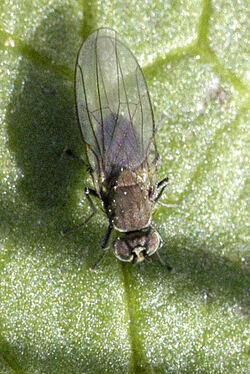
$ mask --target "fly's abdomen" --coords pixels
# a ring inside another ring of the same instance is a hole
[[[126,45],[120,39],[116,31],[106,28],[102,28],[93,32],[82,45],[78,54],[75,73],[75,89],[77,108],[77,114],[80,127],[86,147],[88,159],[92,170],[96,175],[100,184],[116,172],[122,167],[135,171],[146,160],[151,164],[150,153],[156,153],[154,141],[155,128],[152,107],[146,82],[141,69],[135,57]],[[101,190],[102,185],[97,188]]]

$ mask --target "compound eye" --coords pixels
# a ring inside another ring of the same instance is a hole
[[[124,239],[117,238],[115,242],[113,247],[115,256],[120,260],[123,261],[128,262],[132,262],[134,256],[133,255],[131,250]]]
[[[147,240],[147,255],[150,256],[154,254],[159,248],[161,245],[162,241],[160,236],[156,231],[152,231],[150,232],[149,232]]]

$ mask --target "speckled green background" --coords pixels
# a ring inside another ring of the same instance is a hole
[[[24,0],[16,1],[2,0],[0,6],[0,166],[0,374],[154,373],[189,374],[248,373],[249,302],[249,249],[248,244],[249,224],[247,207],[249,148],[249,2],[245,0],[188,0],[124,1]],[[74,111],[73,74],[77,51],[81,43],[94,28],[106,25],[115,28],[137,56],[143,68],[150,90],[157,122],[165,118],[157,136],[161,158],[159,179],[169,174],[170,184],[162,200],[166,203],[180,203],[179,208],[169,209],[159,205],[155,207],[154,222],[166,243],[160,252],[164,260],[167,256],[174,270],[170,273],[155,258],[152,264],[135,267],[120,262],[110,253],[94,274],[89,269],[98,258],[107,221],[101,212],[83,230],[66,237],[60,235],[60,229],[82,222],[91,211],[83,197],[84,186],[91,185],[86,170],[72,159],[60,160],[60,154],[66,145],[80,155],[82,147]]]

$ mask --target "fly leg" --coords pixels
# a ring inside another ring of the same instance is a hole
[[[157,190],[160,189],[160,190],[154,201],[159,203],[161,205],[168,208],[175,208],[179,206],[179,204],[169,204],[163,203],[158,201],[161,197],[164,191],[168,184],[169,179],[170,178],[166,177],[164,179],[157,184]]]
[[[163,193],[165,189],[168,184],[169,179],[170,178],[166,177],[164,179],[157,184],[157,190],[160,189],[159,193],[158,194],[155,199],[155,203],[156,202],[159,200]]]
[[[92,210],[92,212],[91,214],[84,222],[77,226],[62,230],[62,235],[65,235],[76,231],[83,227],[86,223],[90,221],[96,213],[97,211],[97,210],[90,196],[91,195],[95,197],[99,197],[96,191],[92,189],[86,188],[85,187],[85,192],[84,190],[87,199]]]
[[[160,263],[170,271],[173,269],[169,264],[164,261],[163,260],[160,255],[158,251],[157,250],[156,255],[157,255],[160,262]]]
[[[108,228],[105,235],[102,246],[101,247],[104,251],[96,262],[91,268],[92,271],[99,265],[105,256],[107,252],[108,248],[107,245],[111,234],[113,230],[113,228],[111,224],[109,224]]]
[[[86,223],[90,221],[93,217],[96,214],[97,210],[90,196],[97,197],[99,198],[99,196],[95,190],[89,188],[85,188],[85,194],[90,206],[92,210],[92,212],[90,216],[82,223],[80,225],[63,230],[62,231],[62,235],[65,235],[76,231],[83,227]],[[113,229],[112,224],[109,224],[108,228],[105,235],[103,243],[101,247],[104,251],[97,261],[96,262],[90,269],[90,270],[94,270],[100,263],[103,259],[106,254],[108,249],[107,246],[111,233]]]
[[[90,172],[91,172],[91,167],[80,157],[75,154],[70,148],[67,147],[66,146],[61,154],[60,159],[64,159],[62,158],[66,155],[73,158],[74,159],[80,162],[83,166],[87,167],[87,171]]]

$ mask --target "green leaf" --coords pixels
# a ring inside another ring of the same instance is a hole
[[[243,0],[133,1],[78,2],[70,0],[30,1],[11,2],[3,0],[0,6],[0,112],[1,116],[0,141],[0,233],[0,374],[155,373],[248,373],[249,297],[249,260],[247,195],[249,191],[247,176],[249,161],[248,143],[249,117],[248,56],[249,26],[247,2]],[[115,28],[132,49],[143,67],[150,91],[157,123],[162,123],[156,138],[161,157],[159,167],[159,180],[168,175],[171,182],[161,201],[168,204],[179,204],[177,208],[167,208],[159,204],[155,206],[154,223],[165,242],[160,255],[173,266],[172,273],[163,267],[155,256],[152,263],[135,266],[117,261],[111,251],[93,273],[90,268],[102,253],[100,248],[108,222],[101,211],[81,230],[67,236],[60,235],[62,229],[80,224],[91,212],[83,196],[83,188],[92,184],[85,168],[75,160],[59,157],[66,146],[81,154],[83,146],[75,115],[73,81],[75,60],[80,44],[94,28],[104,26]]]

